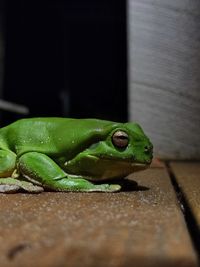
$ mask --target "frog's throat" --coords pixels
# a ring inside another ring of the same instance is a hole
[[[133,160],[117,159],[118,158],[99,157],[91,155],[87,155],[87,160],[89,160],[91,165],[91,169],[90,167],[88,168],[87,162],[84,162],[85,158],[82,160],[81,158],[79,162],[73,162],[73,160],[69,161],[64,164],[66,168],[67,173],[78,174],[88,180],[94,181],[98,181],[109,180],[119,178],[123,178],[127,176],[131,173],[137,172],[138,171],[143,170],[149,167],[149,164],[148,164],[141,162],[133,162]],[[78,165],[78,169],[76,169],[77,167]]]

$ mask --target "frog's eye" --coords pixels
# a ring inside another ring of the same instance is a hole
[[[115,146],[119,148],[126,148],[128,144],[129,140],[128,138],[128,134],[126,132],[119,130],[115,132],[112,137],[112,141]]]

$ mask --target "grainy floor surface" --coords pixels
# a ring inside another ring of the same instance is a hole
[[[116,267],[134,266],[138,267],[163,266],[180,266],[189,267],[198,266],[198,250],[193,243],[192,231],[183,214],[184,204],[178,196],[170,178],[169,171],[176,183],[180,186],[178,194],[182,194],[197,226],[200,226],[200,199],[199,194],[200,176],[200,163],[180,163],[172,162],[166,169],[164,164],[156,164],[150,169],[133,175],[129,178],[136,180],[139,186],[136,190],[116,193],[60,193],[48,192],[35,195],[22,193],[8,195],[0,194],[0,266],[42,266],[59,267],[64,266],[77,267],[81,266],[88,267]],[[199,235],[199,231],[195,234]]]

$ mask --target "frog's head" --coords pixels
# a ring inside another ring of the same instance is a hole
[[[89,177],[93,180],[113,178],[125,176],[133,172],[145,169],[150,165],[152,160],[153,154],[153,147],[149,139],[144,133],[142,129],[138,124],[134,123],[126,123],[124,124],[116,124],[106,136],[91,145],[86,149],[80,153],[73,159],[65,164],[68,170],[75,170],[74,173],[78,172],[82,175],[85,175]]]

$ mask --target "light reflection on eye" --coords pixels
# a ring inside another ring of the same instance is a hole
[[[129,142],[128,134],[126,132],[119,130],[115,132],[112,137],[112,141],[114,145],[115,146],[119,148],[126,148]]]

